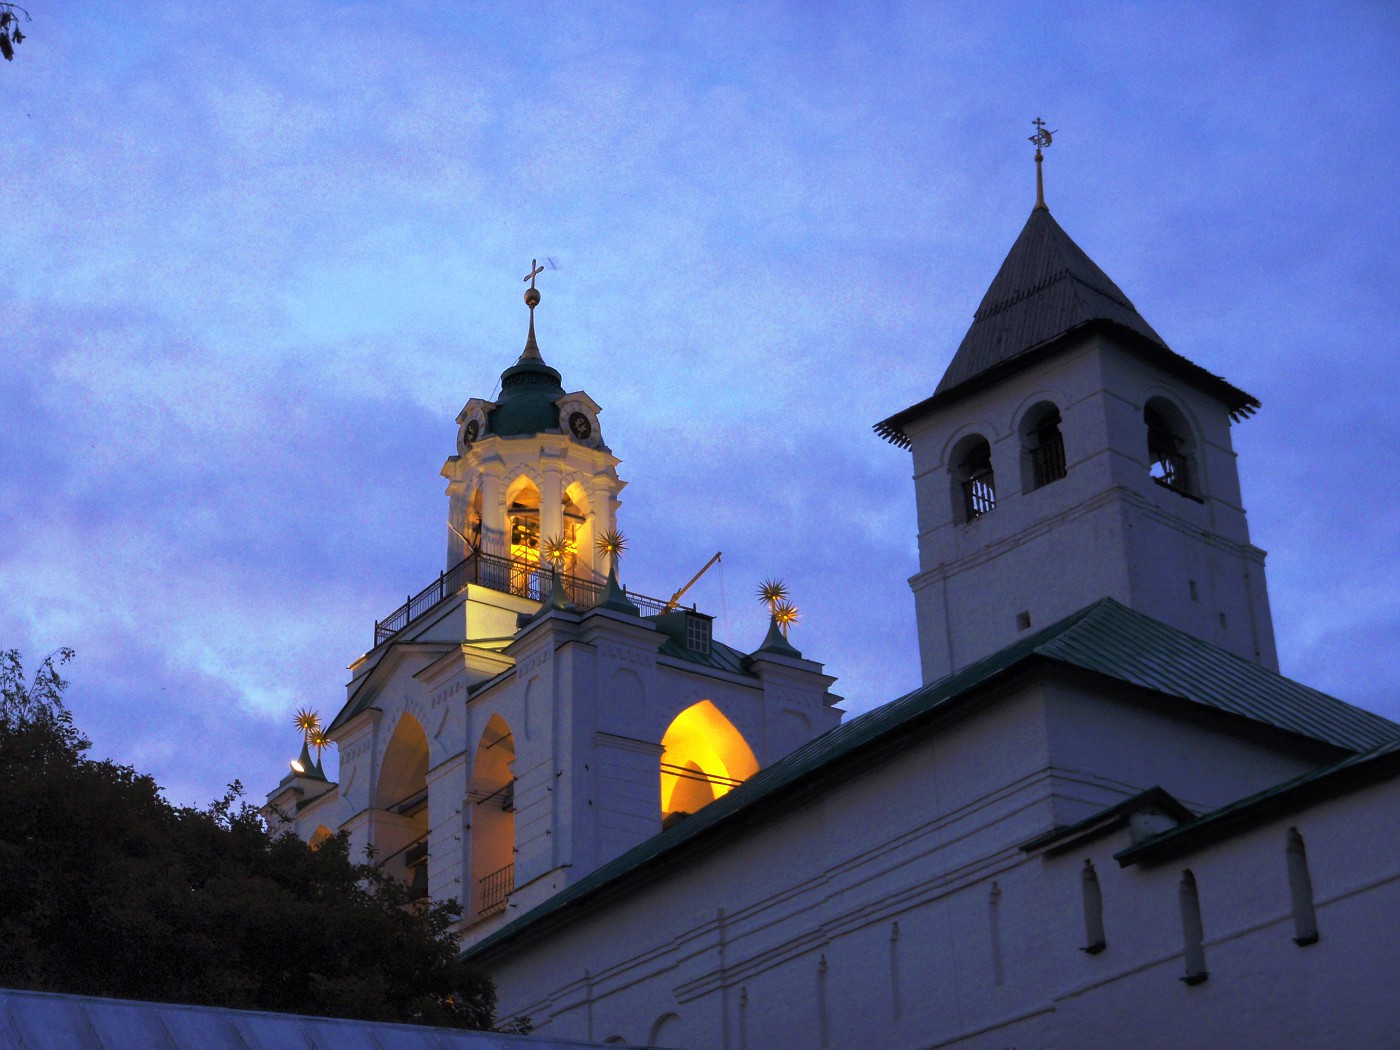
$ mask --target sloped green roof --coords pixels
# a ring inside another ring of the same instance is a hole
[[[1388,778],[1400,773],[1400,736],[1364,752],[1311,771],[1205,814],[1190,822],[1168,830],[1116,853],[1115,858],[1123,865],[1144,861],[1155,861],[1195,847],[1212,838],[1270,816],[1278,811],[1301,807],[1318,799],[1341,793],[1357,785]]]
[[[686,855],[686,846],[765,814],[771,805],[805,787],[830,783],[830,773],[843,761],[873,745],[910,733],[975,690],[1036,661],[1076,667],[1207,708],[1227,712],[1352,750],[1368,749],[1400,736],[1400,726],[1272,672],[1110,600],[1104,599],[971,665],[833,729],[772,764],[709,805],[602,866],[466,951],[465,956],[476,960],[548,919],[580,906],[598,894],[619,888],[634,877]]]

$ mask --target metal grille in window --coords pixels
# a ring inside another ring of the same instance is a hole
[[[961,464],[961,472],[965,479],[962,483],[966,521],[971,521],[995,509],[995,488],[989,445],[984,441],[978,441]]]
[[[1059,429],[1060,418],[1058,412],[1054,412],[1037,427],[1034,433],[1035,446],[1030,451],[1033,473],[1033,484],[1036,489],[1066,476],[1066,465],[1063,438]]]
[[[712,627],[711,623],[707,618],[688,614],[686,618],[686,645],[689,650],[705,655],[709,654],[711,649]]]

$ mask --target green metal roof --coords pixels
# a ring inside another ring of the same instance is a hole
[[[1400,736],[1400,726],[1274,673],[1108,599],[1104,598],[1069,617],[967,667],[845,723],[802,746],[690,816],[612,860],[466,951],[465,957],[476,960],[541,924],[664,864],[679,860],[700,841],[767,814],[778,801],[814,784],[819,790],[831,783],[836,766],[869,747],[907,735],[971,695],[975,689],[1037,662],[1076,667],[1206,708],[1234,714],[1350,750],[1367,749]]]
[[[1400,775],[1400,736],[1377,747],[1309,772],[1203,815],[1193,821],[1163,832],[1115,854],[1121,865],[1155,861],[1197,847],[1207,840],[1226,835],[1243,825],[1250,825],[1279,811],[1301,807],[1319,799],[1342,793],[1357,786]]]

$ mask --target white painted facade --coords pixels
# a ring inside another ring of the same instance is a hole
[[[1400,747],[1388,748],[1400,728],[1278,677],[1261,551],[1250,544],[1230,433],[1231,388],[1147,338],[1122,338],[1127,299],[1086,258],[1073,264],[1117,320],[1076,320],[1053,347],[894,417],[914,456],[920,561],[913,587],[926,688],[838,728],[830,678],[772,634],[758,651],[686,651],[699,612],[636,616],[617,593],[585,611],[472,582],[404,627],[354,665],[347,706],[330,729],[341,756],[341,784],[289,777],[268,799],[303,836],[340,827],[393,861],[406,844],[426,856],[427,892],[464,901],[463,947],[496,980],[503,1014],[527,1014],[548,1037],[721,1050],[804,1048],[1335,1047],[1390,1045],[1400,1024],[1400,963],[1390,947],[1400,926]],[[540,535],[573,521],[591,538],[614,526],[621,487],[591,399],[558,390],[592,421],[587,440],[555,431],[483,438],[496,403],[471,401],[457,422],[478,427],[449,462],[449,566],[468,546],[504,557],[516,550],[522,478],[539,494]],[[664,772],[683,747],[676,728],[698,712],[713,739],[741,740],[747,759],[730,759],[710,809],[673,804],[690,786]],[[605,565],[579,554],[572,570],[597,584]],[[1053,429],[1064,459],[1046,471],[1043,450]],[[509,894],[492,896],[490,879],[510,865]],[[663,832],[661,815],[673,809],[695,813]],[[963,482],[979,478],[977,514]]]
[[[838,724],[833,679],[791,647],[766,645],[745,656],[710,638],[711,618],[691,608],[646,615],[603,581],[608,566],[595,541],[616,527],[621,481],[597,423],[599,406],[583,392],[556,397],[561,425],[579,412],[590,425],[567,433],[560,427],[526,435],[490,432],[494,403],[472,398],[458,417],[458,450],[443,467],[449,501],[448,573],[408,619],[375,624],[384,640],[352,663],[345,707],[327,730],[339,756],[339,783],[292,773],[269,795],[264,814],[310,840],[344,828],[357,858],[371,848],[381,863],[435,899],[455,899],[463,906],[462,939],[468,945],[662,829],[663,814],[749,775]],[[534,561],[543,540],[568,529],[575,543],[566,570],[585,607],[553,608],[548,600],[552,575]],[[684,711],[722,728],[751,767],[738,768],[722,748],[702,754],[667,740]],[[483,557],[462,561],[475,548]]]
[[[1400,785],[1393,780],[1359,797],[1325,802],[1254,825],[1246,833],[1154,866],[1119,866],[1113,856],[1142,832],[1125,824],[1060,845],[1058,851],[1021,849],[1037,835],[1140,786],[1141,755],[1122,755],[1091,773],[1073,770],[1090,746],[1112,754],[1121,730],[1158,742],[1176,761],[1156,771],[1204,810],[1312,767],[1317,759],[1266,740],[1223,739],[1213,728],[1061,682],[1032,679],[969,703],[974,709],[951,725],[937,726],[872,767],[832,772],[819,794],[749,827],[711,852],[688,856],[663,877],[646,881],[487,961],[507,1011],[530,1014],[547,1034],[679,1047],[1197,1047],[1388,1046],[1400,1014],[1388,944],[1400,923],[1400,845],[1392,832]],[[1291,826],[1306,840],[1321,938],[1309,947],[1295,945],[1284,849]],[[1178,883],[1189,868],[1197,879],[1209,980],[1186,985]],[[1081,876],[1087,859],[1100,880],[1105,948],[1087,954]],[[1147,813],[1146,831],[1169,826],[1169,819]]]

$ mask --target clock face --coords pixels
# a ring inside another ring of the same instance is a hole
[[[475,419],[471,419],[466,424],[463,430],[463,444],[465,448],[469,448],[479,437],[480,429],[479,421]]]
[[[592,424],[584,412],[576,411],[570,415],[568,422],[570,431],[578,440],[586,440],[592,435]]]

